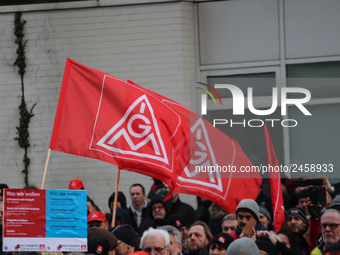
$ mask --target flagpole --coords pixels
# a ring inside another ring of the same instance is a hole
[[[118,167],[117,179],[116,183],[116,187],[114,201],[114,205],[112,219],[112,225],[110,226],[114,227],[115,225],[116,210],[117,206],[118,192],[119,185],[120,173],[120,168]]]
[[[43,189],[46,175],[48,165],[50,156],[51,149],[49,148],[46,162],[45,167],[43,178],[42,182],[41,189]]]

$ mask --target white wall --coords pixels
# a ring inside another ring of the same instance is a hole
[[[190,105],[190,93],[195,87],[195,70],[194,9],[192,3],[176,3],[107,7],[98,7],[78,9],[24,12],[22,18],[27,21],[25,28],[27,67],[25,77],[25,86],[26,100],[29,107],[35,103],[34,116],[30,125],[30,142],[29,155],[31,162],[29,177],[29,183],[40,188],[52,129],[66,58],[71,58],[83,64],[123,79],[130,79],[142,86],[164,95],[186,106]],[[0,164],[0,183],[6,183],[13,188],[20,188],[24,186],[21,170],[23,169],[22,157],[24,152],[14,139],[19,119],[18,107],[20,103],[20,78],[13,64],[16,57],[16,48],[13,31],[14,13],[0,13],[0,91],[0,141],[1,145]],[[81,178],[90,195],[104,212],[108,211],[107,200],[115,188],[117,167],[99,161],[52,151],[44,188],[49,189],[66,189],[71,178]],[[122,170],[121,175],[120,189],[127,194],[129,186],[135,182],[141,182],[148,191],[152,182],[150,178]]]

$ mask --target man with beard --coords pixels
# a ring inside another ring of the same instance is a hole
[[[189,255],[205,255],[209,253],[207,246],[212,238],[213,237],[211,232],[207,224],[201,221],[196,221],[195,223],[190,226],[188,233],[188,245]]]
[[[286,219],[285,224],[286,228],[291,232],[294,237],[294,241],[291,245],[291,250],[297,254],[301,255],[305,255],[310,254],[309,251],[309,246],[307,242],[304,238],[303,235],[307,230],[309,226],[308,220],[306,219],[306,215],[304,210],[299,208],[292,208],[288,210]]]
[[[240,236],[245,227],[247,221],[251,221],[253,222],[253,226],[251,227],[255,228],[255,231],[263,230],[267,230],[259,220],[260,217],[259,208],[258,204],[253,200],[251,199],[244,199],[239,202],[239,203],[236,209],[236,216],[238,224],[236,230],[232,233],[230,234],[235,240],[240,238]]]

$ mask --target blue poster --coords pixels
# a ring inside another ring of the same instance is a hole
[[[46,190],[46,238],[87,238],[87,192],[83,190]]]

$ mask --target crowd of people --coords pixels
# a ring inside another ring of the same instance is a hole
[[[274,218],[270,201],[261,190],[256,200],[250,199],[243,199],[238,203],[235,214],[231,214],[216,204],[203,198],[198,198],[198,205],[196,209],[181,201],[178,193],[174,192],[170,200],[164,201],[169,189],[167,185],[156,180],[147,195],[144,185],[136,183],[130,186],[129,195],[131,203],[128,207],[125,194],[119,190],[117,197],[117,204],[115,218],[113,218],[115,192],[108,199],[108,206],[111,213],[105,215],[89,197],[87,204],[88,216],[87,220],[88,228],[88,254],[111,255],[237,255],[273,255],[340,254],[340,185],[336,184],[331,185],[328,179],[324,176],[319,176],[321,182],[319,186],[303,185],[303,181],[297,182],[302,186],[292,187],[292,182],[288,179],[282,181],[282,188],[285,214],[284,225],[279,231],[274,231]],[[84,185],[80,179],[70,181],[69,189],[85,189]],[[2,223],[3,205],[0,201],[0,214]],[[5,187],[0,184],[0,198]]]

